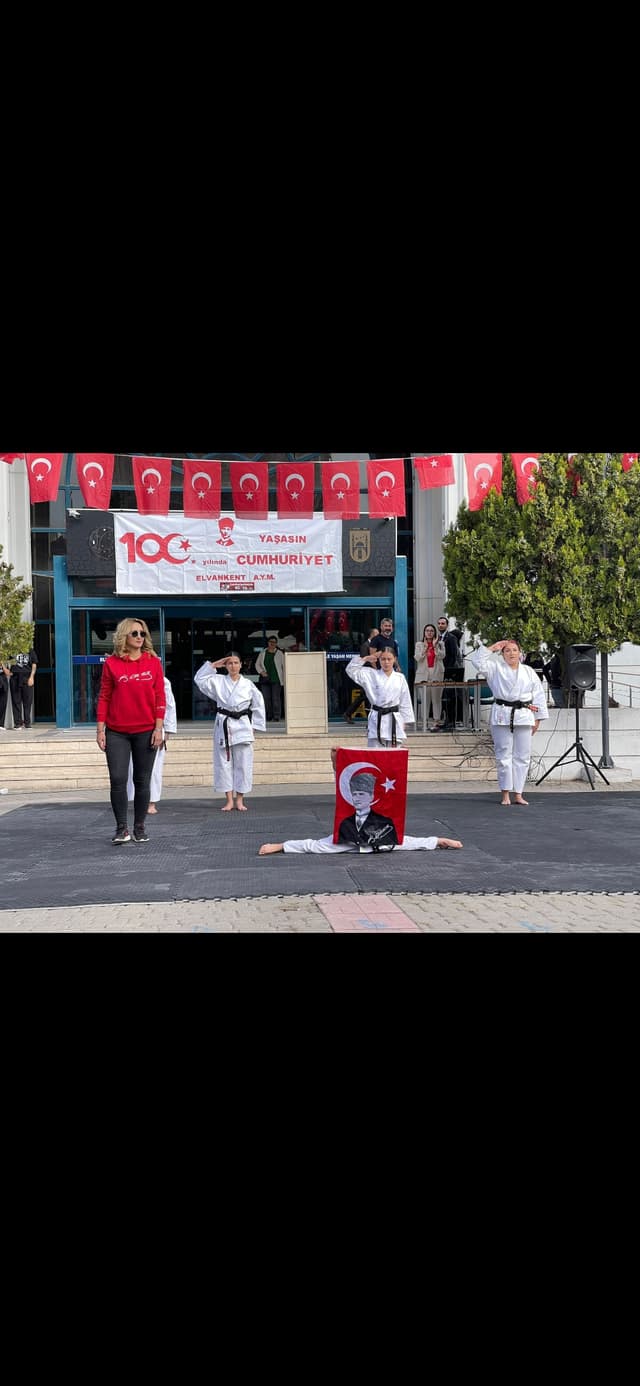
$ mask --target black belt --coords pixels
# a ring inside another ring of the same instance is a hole
[[[250,707],[241,711],[222,708],[218,706],[218,714],[223,717],[223,728],[226,750],[227,761],[230,761],[230,746],[228,732],[228,721],[230,717],[233,720],[238,720],[246,716],[251,724],[253,709]]]
[[[506,706],[511,708],[510,727],[510,731],[514,733],[514,718],[515,710],[530,708],[532,704],[531,700],[527,702],[519,701],[511,701],[495,698],[495,703],[500,706]]]
[[[382,740],[381,732],[382,720],[383,715],[399,713],[399,704],[392,707],[382,707],[372,704],[371,709],[378,714],[377,729],[377,737],[378,741]],[[392,730],[391,743],[393,747],[397,746],[396,728],[395,719],[392,715]]]

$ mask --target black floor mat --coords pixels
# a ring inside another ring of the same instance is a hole
[[[0,854],[3,882],[0,909],[126,902],[229,898],[364,891],[493,893],[497,891],[640,892],[640,793],[619,791],[610,794],[532,793],[529,808],[501,809],[496,794],[409,795],[406,832],[416,836],[438,835],[463,839],[464,851],[322,856],[280,854],[264,858],[256,856],[261,842],[330,835],[333,823],[334,796],[253,798],[247,814],[221,814],[219,800],[163,800],[158,817],[148,819],[149,844],[112,847],[113,819],[109,805],[37,803],[4,814],[0,824]]]

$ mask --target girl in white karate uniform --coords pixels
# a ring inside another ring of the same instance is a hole
[[[253,754],[254,730],[266,731],[266,719],[264,698],[254,683],[241,675],[242,662],[238,654],[234,653],[213,663],[206,661],[195,675],[195,682],[200,691],[218,704],[213,736],[214,788],[227,796],[222,812],[233,811],[235,795],[237,811],[247,811],[243,796],[251,791],[253,782]],[[225,675],[216,671],[223,668],[229,672]]]
[[[482,646],[474,652],[471,661],[480,675],[486,680],[494,696],[494,702],[491,713],[491,729],[494,745],[502,806],[511,806],[511,791],[516,804],[526,806],[527,802],[523,796],[531,755],[531,737],[537,732],[540,721],[549,717],[543,685],[534,670],[521,663],[522,649],[516,640],[497,641],[490,647]],[[502,658],[490,659],[492,653],[501,654]]]
[[[363,658],[355,656],[346,667],[346,675],[364,690],[371,709],[368,720],[368,747],[380,749],[388,748],[406,741],[405,723],[414,723],[414,713],[407,681],[401,673],[395,671],[395,652],[391,649],[382,649]]]
[[[150,782],[150,801],[148,813],[153,814],[157,813],[156,806],[161,797],[162,791],[163,772],[166,753],[166,742],[157,750]],[[166,710],[164,720],[164,733],[177,734],[177,716],[175,700],[169,680],[165,676],[164,683],[166,702]],[[130,758],[127,788],[128,801],[134,801],[135,793],[133,779],[133,762]]]

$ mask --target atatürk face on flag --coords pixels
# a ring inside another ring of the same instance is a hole
[[[336,757],[336,809],[334,825],[334,843],[347,843],[360,847],[371,847],[376,851],[389,851],[404,840],[408,762],[408,750],[347,750],[339,747]]]

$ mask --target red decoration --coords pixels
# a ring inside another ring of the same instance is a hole
[[[314,511],[314,487],[315,469],[313,463],[304,463],[293,462],[277,465],[277,502],[279,518],[284,519],[294,516],[303,519],[312,519]]]
[[[57,500],[60,476],[64,454],[60,453],[43,454],[35,453],[26,453],[31,503],[50,502]]]
[[[76,454],[76,464],[78,481],[86,507],[108,511],[110,504],[115,458],[114,454],[97,454]]]
[[[26,454],[0,454],[0,460],[1,460],[11,465],[16,459],[25,459]]]
[[[512,463],[516,480],[516,493],[518,503],[522,505],[533,498],[539,478],[539,460],[540,454],[512,454]]]
[[[421,490],[440,487],[455,483],[455,472],[452,454],[420,456],[414,458],[415,470]]]
[[[406,515],[406,503],[403,459],[372,460],[367,463],[369,502],[369,515],[376,518]]]
[[[360,515],[360,466],[357,461],[339,462],[322,463],[323,508],[325,519],[357,519]]]
[[[469,509],[473,511],[482,509],[490,490],[494,489],[500,493],[502,492],[502,454],[465,454],[469,496]]]
[[[188,459],[183,462],[183,508],[185,516],[191,518],[205,517],[210,518],[219,518],[221,511],[221,481],[222,467],[220,461],[206,461]]]
[[[355,816],[358,809],[364,814],[364,835],[369,834],[373,847],[378,842],[383,849],[387,843],[401,844],[404,839],[409,750],[373,750],[362,747],[356,750],[338,748],[336,759],[336,804],[333,843],[340,841],[340,828],[344,824],[342,840],[355,841],[357,829]],[[364,776],[358,788],[362,797],[354,803],[353,774]],[[363,835],[362,831],[357,835],[361,841]]]
[[[142,514],[151,514],[168,515],[170,506],[172,459],[143,456],[134,456],[132,460],[134,481],[138,510]]]
[[[629,471],[634,464],[638,461],[638,454],[622,454],[622,460],[621,464],[624,471]]]
[[[235,462],[229,466],[234,508],[237,516],[261,520],[267,520],[269,508],[269,469],[267,463]]]

